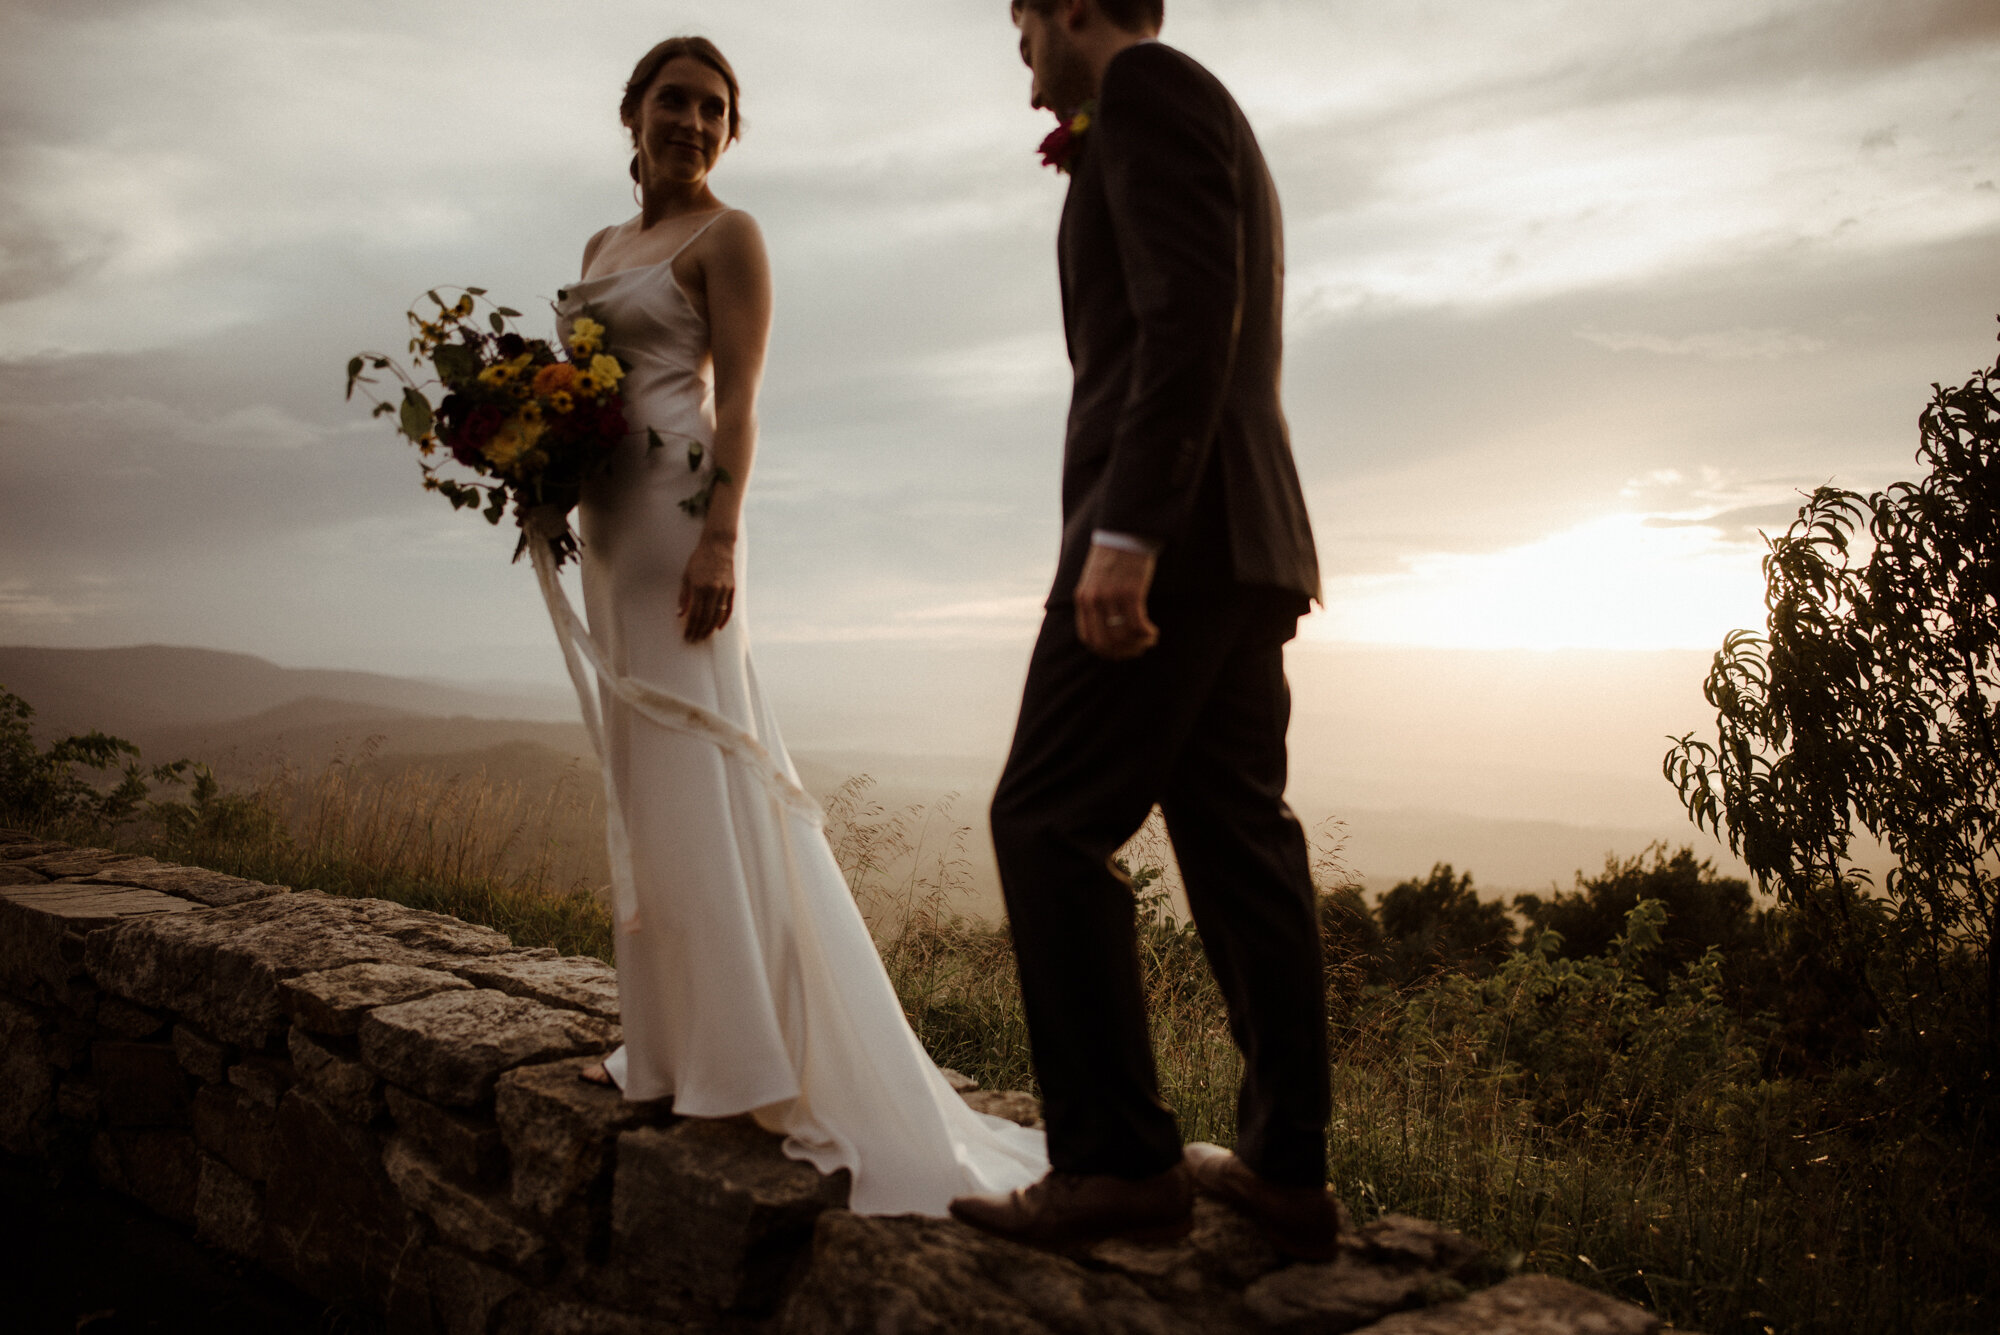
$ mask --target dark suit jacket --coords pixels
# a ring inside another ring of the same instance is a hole
[[[1094,529],[1128,532],[1163,542],[1154,585],[1156,598],[1237,586],[1267,586],[1315,599],[1321,593],[1317,558],[1279,401],[1283,273],[1282,230],[1276,193],[1252,130],[1226,88],[1186,55],[1156,42],[1130,47],[1110,63],[1076,162],[1059,233],[1059,263],[1067,340],[1074,373],[1063,473],[1064,538],[1051,603],[1072,597]]]

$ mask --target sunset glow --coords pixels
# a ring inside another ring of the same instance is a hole
[[[1536,541],[1485,554],[1431,553],[1410,557],[1403,573],[1333,580],[1326,610],[1307,623],[1305,635],[1316,640],[1473,649],[1598,649],[1649,650],[1717,647],[1728,630],[1762,625],[1761,547],[1722,540],[1710,527],[1636,514],[1613,514]]]

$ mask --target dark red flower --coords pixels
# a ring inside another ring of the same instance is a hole
[[[1090,128],[1095,115],[1094,98],[1062,122],[1039,145],[1043,165],[1053,167],[1064,173],[1072,173],[1077,155],[1082,150],[1085,137]]]
[[[1067,122],[1059,125],[1046,136],[1039,146],[1043,166],[1056,167],[1060,171],[1066,171],[1074,137]]]
[[[505,414],[494,405],[480,405],[469,414],[462,427],[450,434],[445,440],[457,461],[469,467],[479,467],[483,461],[481,450],[491,439],[505,420]]]

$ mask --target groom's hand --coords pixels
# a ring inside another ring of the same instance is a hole
[[[1090,548],[1074,594],[1077,632],[1085,646],[1098,655],[1115,661],[1136,658],[1158,642],[1159,632],[1146,613],[1146,598],[1154,572],[1155,557],[1095,543]]]

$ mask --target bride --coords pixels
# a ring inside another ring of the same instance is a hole
[[[743,602],[743,500],[757,438],[756,404],[771,320],[770,269],[757,223],[713,195],[709,176],[740,130],[739,84],[728,62],[706,38],[662,41],[638,61],[621,103],[641,212],[589,239],[579,280],[562,291],[555,309],[566,341],[585,317],[609,327],[610,348],[627,362],[626,415],[635,427],[578,505],[587,634],[541,560],[543,583],[606,773],[623,1045],[584,1077],[615,1084],[631,1100],[672,1097],[677,1114],[714,1118],[746,1113],[785,1138],[785,1152],[828,1173],[847,1168],[856,1211],[944,1215],[952,1197],[1024,1186],[1048,1170],[1042,1134],[972,1111],[954,1093],[914,1037],[821,829],[818,805],[802,791],[750,662]]]

